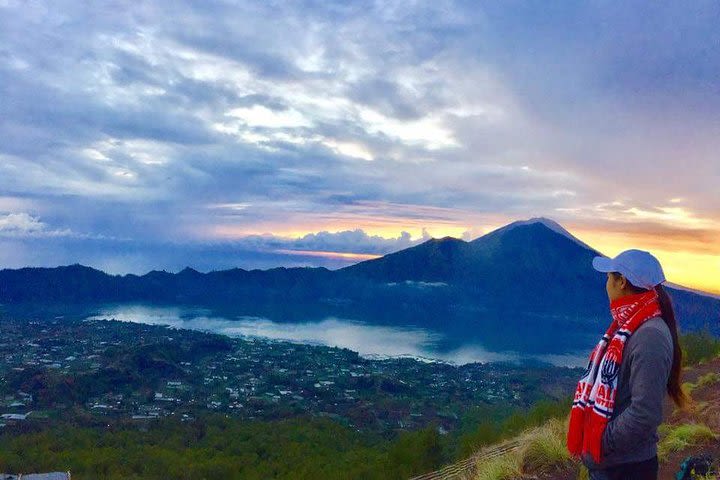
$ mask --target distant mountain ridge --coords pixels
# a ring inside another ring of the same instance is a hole
[[[602,254],[582,242],[553,220],[540,217],[511,223],[468,242],[453,237],[433,238],[415,246],[336,270],[306,267],[247,270],[239,268],[202,273],[188,267],[177,273],[154,271],[141,275],[111,275],[79,264],[52,268],[27,268],[0,270],[0,304],[97,304],[113,302],[140,302],[201,305],[288,321],[306,321],[318,316],[339,315],[351,318],[360,317],[387,324],[410,322],[417,325],[443,329],[469,327],[475,322],[484,322],[484,328],[496,328],[503,316],[545,315],[567,322],[591,323],[608,317],[605,276],[591,268],[592,257]],[[720,334],[720,298],[681,287],[668,289],[686,329],[698,329],[706,325]]]

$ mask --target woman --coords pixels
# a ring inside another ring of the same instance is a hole
[[[607,273],[606,289],[610,303],[612,321],[605,334],[591,353],[587,368],[578,384],[571,411],[567,440],[568,449],[572,455],[580,458],[589,470],[591,480],[630,479],[634,480],[657,479],[658,466],[657,451],[657,428],[663,419],[663,404],[666,392],[681,407],[686,404],[687,399],[681,388],[681,350],[679,345],[676,319],[670,299],[662,284],[666,279],[659,261],[647,251],[629,249],[612,258],[594,257],[592,264],[596,271]]]

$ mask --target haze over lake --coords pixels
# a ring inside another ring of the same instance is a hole
[[[360,320],[339,318],[330,316],[312,321],[287,323],[254,316],[240,315],[229,318],[217,315],[208,309],[180,306],[160,306],[137,304],[108,305],[86,319],[90,320],[114,320],[150,324],[217,333],[233,337],[251,337],[345,348],[358,352],[363,357],[374,358],[406,356],[428,361],[442,361],[459,365],[476,362],[496,362],[503,361],[516,362],[538,360],[561,366],[583,366],[586,361],[586,353],[581,349],[569,349],[565,347],[555,352],[526,352],[496,349],[482,343],[477,336],[470,336],[463,342],[436,331],[405,325],[398,326],[374,325]]]

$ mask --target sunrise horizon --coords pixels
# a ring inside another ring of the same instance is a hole
[[[271,252],[285,255],[288,261],[269,264],[259,270],[266,270],[281,267],[321,267],[323,262],[312,263],[317,259],[328,259],[338,261],[331,267],[325,267],[333,270],[370,260],[414,246],[432,239],[451,237],[462,241],[469,242],[513,223],[545,218],[555,222],[553,217],[543,215],[510,219],[505,223],[476,228],[459,227],[446,229],[421,227],[419,234],[411,228],[399,228],[397,236],[383,237],[389,231],[358,228],[352,230],[328,229],[317,232],[288,231],[285,235],[277,235],[270,232],[254,233],[224,239],[228,245],[250,238],[271,238],[277,241],[284,240],[290,242],[311,238],[317,235],[361,234],[391,241],[401,239],[407,239],[407,246],[382,253],[370,253],[359,251],[318,250],[298,248],[276,248]],[[656,236],[633,232],[631,228],[626,231],[618,227],[615,232],[576,228],[571,225],[556,222],[561,226],[577,239],[605,255],[612,257],[629,248],[647,249],[659,259],[665,271],[668,282],[714,295],[720,295],[720,279],[713,275],[713,256],[700,252],[667,250],[668,242],[666,237],[660,241]],[[203,272],[246,267],[229,263],[212,268],[200,268],[189,261],[173,268],[154,268],[150,265],[143,270],[125,271],[108,270],[101,265],[86,264],[81,261],[70,261],[64,264],[44,265],[29,265],[9,267],[0,264],[0,268],[51,267],[79,264],[99,269],[109,274],[130,274],[141,275],[154,270],[168,270],[176,273],[187,267]],[[293,261],[294,256],[305,259],[299,264]],[[635,241],[625,239],[632,234]]]

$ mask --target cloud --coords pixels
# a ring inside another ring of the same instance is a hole
[[[47,232],[46,227],[42,222],[26,213],[11,213],[4,215],[0,215],[0,234],[9,236],[22,235],[30,235],[43,233]]]
[[[533,216],[548,216],[564,224],[671,233],[688,248],[713,250],[687,238],[694,231],[711,240],[720,230],[718,139],[720,96],[716,87],[720,62],[707,48],[720,40],[716,22],[720,7],[715,1],[647,6],[645,2],[558,4],[507,2],[476,4],[453,0],[424,3],[358,1],[344,4],[309,1],[275,4],[244,2],[137,4],[131,9],[113,2],[68,2],[2,2],[0,15],[0,207],[6,212],[31,212],[26,219],[13,218],[13,248],[24,253],[44,234],[49,258],[86,258],[118,268],[152,268],[153,258],[170,266],[189,259],[207,266],[219,264],[210,245],[246,238],[247,249],[268,247],[253,235],[274,234],[268,242],[286,253],[257,252],[257,265],[283,262],[328,265],[327,251],[371,255],[408,245],[425,235],[476,237],[490,227]],[[67,232],[111,239],[87,251]],[[138,252],[107,253],[120,238],[133,240]],[[187,245],[168,254],[152,257],[164,243]],[[253,263],[251,250],[228,261]],[[293,250],[307,252],[307,257],[287,254]]]
[[[38,217],[29,214],[25,212],[9,213],[4,214],[0,213],[0,237],[19,239],[40,239],[44,238],[49,239],[68,237],[80,240],[84,240],[91,239],[105,241],[122,241],[123,239],[112,238],[104,235],[92,234],[75,232],[67,228],[52,228]]]

